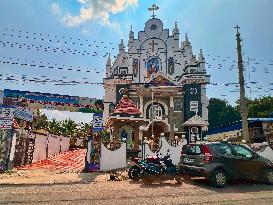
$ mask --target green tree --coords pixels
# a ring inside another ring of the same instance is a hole
[[[208,112],[209,128],[219,127],[220,126],[236,121],[241,120],[241,118],[240,113],[225,100],[215,98],[211,98],[209,101]]]
[[[37,115],[34,119],[33,124],[33,128],[38,130],[39,129],[49,130],[49,122],[47,116],[44,114],[39,110],[37,110]]]
[[[62,121],[61,125],[62,129],[62,133],[63,135],[71,138],[76,136],[76,134],[77,126],[78,126],[76,122],[70,119]]]
[[[247,99],[248,109],[248,117],[262,117],[260,118],[266,117],[264,118],[269,117],[272,115],[273,109],[273,97],[271,96],[263,96],[265,97],[256,98],[252,100],[253,99]],[[240,107],[238,99],[236,102],[236,108],[239,112]]]
[[[49,120],[49,129],[48,131],[52,134],[58,135],[62,134],[62,131],[61,122],[57,121],[54,117],[50,122]]]

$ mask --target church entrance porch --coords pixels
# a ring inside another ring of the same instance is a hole
[[[148,129],[145,133],[144,131],[143,134],[144,139],[147,139],[151,150],[154,151],[155,151],[160,147],[159,143],[161,134],[164,133],[164,135],[167,139],[169,137],[170,131],[170,125],[163,121],[156,121],[154,122],[153,122],[148,125],[147,124]]]

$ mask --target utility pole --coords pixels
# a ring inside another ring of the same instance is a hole
[[[243,139],[247,142],[249,142],[248,121],[247,122],[248,115],[248,110],[247,103],[245,95],[245,88],[244,86],[245,82],[243,72],[243,63],[241,47],[241,39],[239,29],[241,28],[237,25],[236,27],[233,28],[237,29],[237,31],[236,35],[237,45],[238,63],[239,76],[240,94],[240,112],[242,120],[242,139]]]

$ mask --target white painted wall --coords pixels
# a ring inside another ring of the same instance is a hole
[[[166,138],[165,137],[160,139],[160,144],[162,144],[162,147],[160,148],[159,155],[160,153],[162,157],[166,155],[167,153],[168,148],[170,151],[168,152],[170,155],[170,157],[174,164],[178,164],[180,160],[181,151],[183,146],[187,143],[186,140],[183,140],[179,141],[178,146],[175,147],[171,145],[167,142]],[[157,153],[152,152],[147,144],[145,146],[145,157],[150,156],[155,156],[156,154]]]
[[[60,145],[61,143],[61,153],[62,153],[69,150],[70,143],[70,139],[68,137],[60,136],[61,140]]]
[[[122,142],[122,146],[117,150],[113,151],[109,150],[105,147],[103,143],[101,145],[101,149],[100,166],[100,170],[103,171],[107,171],[115,169],[123,168],[127,166],[126,157],[126,144]]]
[[[13,161],[14,158],[15,148],[17,136],[17,134],[15,130],[12,137],[12,140],[10,152],[10,159],[8,160]]]
[[[33,155],[33,161],[31,162],[36,162],[41,160],[46,159],[46,153],[47,141],[47,137],[46,135],[42,135],[36,134],[35,143],[35,147]]]

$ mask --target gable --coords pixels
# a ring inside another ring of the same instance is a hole
[[[154,84],[154,86],[175,86],[179,85],[165,75],[159,72],[151,79],[150,79],[148,83],[150,84]]]

